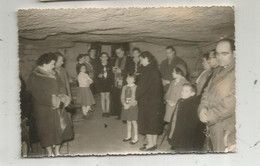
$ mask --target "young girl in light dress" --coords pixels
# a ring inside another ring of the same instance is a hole
[[[91,106],[95,104],[95,101],[92,93],[89,87],[93,82],[93,81],[86,72],[86,67],[83,63],[80,67],[80,73],[78,75],[79,89],[80,87],[79,92],[77,98],[77,103],[82,106],[82,108],[83,116],[87,116],[89,111],[91,110]]]
[[[127,85],[123,86],[121,97],[121,102],[123,106],[123,108],[121,116],[121,120],[126,120],[127,122],[127,137],[123,139],[123,142],[127,142],[130,141],[130,144],[134,145],[135,144],[138,142],[138,127],[137,123],[138,117],[138,111],[137,102],[135,98],[135,94],[137,86],[135,84],[135,76],[134,74],[132,75],[128,75],[126,79],[127,83]],[[131,136],[132,130],[132,126],[133,128],[133,136]]]

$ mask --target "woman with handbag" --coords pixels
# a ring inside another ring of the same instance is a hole
[[[70,102],[70,98],[65,94],[61,95],[59,93],[57,80],[55,76],[55,72],[53,71],[55,63],[57,59],[54,53],[45,53],[38,58],[37,63],[37,67],[33,71],[30,76],[28,80],[28,89],[32,96],[32,101],[35,114],[36,125],[41,146],[47,150],[48,156],[53,156],[54,154],[59,155],[60,146],[63,141],[62,134],[64,126],[60,118],[59,111],[67,106]]]

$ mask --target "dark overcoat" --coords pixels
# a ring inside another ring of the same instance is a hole
[[[200,98],[196,96],[192,96],[192,97],[185,99],[180,99],[177,106],[175,111],[177,111],[177,117],[175,127],[173,134],[173,136],[169,139],[169,143],[177,149],[183,151],[198,151],[202,150],[203,145],[205,138],[203,131],[203,128],[201,127],[203,124],[199,119],[197,112],[198,107],[200,102]]]
[[[139,129],[139,133],[144,134],[148,134],[157,135],[162,133],[163,129],[163,119],[165,111],[164,107],[163,96],[163,89],[159,70],[157,64],[153,63],[151,63],[144,67],[143,67],[142,71],[139,77],[136,93],[136,98],[138,102],[139,111],[138,120]]]
[[[36,125],[40,142],[42,147],[47,147],[53,145],[58,145],[62,143],[62,132],[59,119],[59,115],[57,109],[54,109],[52,103],[52,95],[58,95],[58,86],[56,78],[54,74],[46,73],[48,72],[44,71],[38,67],[33,71],[28,80],[28,89],[32,96],[32,100],[34,112],[35,113]]]

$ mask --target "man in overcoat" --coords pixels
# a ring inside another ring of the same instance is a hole
[[[217,59],[219,63],[219,67],[214,71],[212,78],[209,83],[202,96],[201,103],[198,110],[199,117],[202,122],[206,123],[209,128],[211,142],[212,142],[214,152],[220,152],[235,151],[236,146],[235,135],[236,132],[235,127],[235,108],[236,104],[235,91],[235,50],[234,41],[229,39],[225,39],[218,42],[216,48],[216,53]]]

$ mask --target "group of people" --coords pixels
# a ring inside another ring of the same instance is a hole
[[[102,113],[102,117],[116,116],[120,119],[126,122],[126,137],[122,140],[133,145],[138,142],[138,134],[145,134],[146,141],[140,150],[145,151],[152,151],[158,149],[158,136],[164,133],[172,149],[178,151],[202,151],[208,137],[211,142],[213,152],[235,151],[235,50],[234,41],[230,39],[225,39],[218,42],[216,48],[203,56],[203,66],[205,70],[199,76],[195,84],[191,83],[189,77],[188,66],[184,60],[177,56],[176,50],[171,46],[166,47],[166,53],[167,57],[159,66],[155,57],[148,51],[142,51],[138,48],[134,48],[131,55],[127,55],[123,47],[119,47],[115,49],[116,59],[112,60],[108,53],[103,52],[97,57],[97,50],[91,48],[88,54],[80,54],[77,59],[79,63],[76,65],[77,79],[79,90],[76,99],[77,104],[82,106],[83,116],[88,117],[96,101],[96,94],[100,94]],[[37,66],[33,71],[28,81],[28,87],[29,91],[32,95],[34,108],[36,115],[37,127],[42,147],[45,147],[50,156],[54,154],[59,155],[59,149],[62,142],[73,138],[73,131],[69,114],[64,110],[71,103],[71,96],[68,76],[65,70],[62,66],[64,58],[60,53],[48,53],[41,55],[37,62]]]

